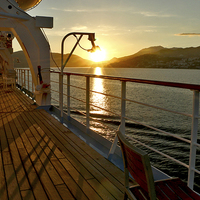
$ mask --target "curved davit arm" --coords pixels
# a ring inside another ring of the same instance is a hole
[[[11,0],[7,1],[8,0],[0,0],[0,30],[7,31],[12,31],[12,32],[18,41],[25,54],[28,64],[32,74],[32,79],[36,88],[41,83],[38,79],[38,66],[41,66],[41,74],[43,79],[43,83],[49,85],[50,83],[50,49],[49,44],[41,30],[41,28],[53,28],[53,17],[32,17],[22,10],[15,1]],[[38,105],[50,105],[50,93],[42,94],[44,93],[36,93],[36,100]]]

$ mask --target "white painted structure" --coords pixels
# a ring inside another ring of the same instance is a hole
[[[0,31],[12,32],[18,41],[26,57],[29,67],[31,71],[33,82],[35,86],[36,90],[36,101],[38,105],[50,105],[50,91],[48,87],[45,86],[50,84],[50,72],[49,74],[50,66],[50,49],[49,44],[42,32],[41,28],[53,28],[53,17],[44,17],[36,16],[38,17],[33,17],[29,15],[23,10],[19,6],[14,0],[0,0]],[[38,78],[38,66],[41,66],[41,72],[43,83],[40,82]],[[10,67],[12,61],[9,59]]]

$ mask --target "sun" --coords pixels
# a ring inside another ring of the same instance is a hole
[[[100,62],[105,60],[106,58],[106,51],[103,49],[99,50],[97,50],[94,52],[90,54],[90,59],[95,62]]]

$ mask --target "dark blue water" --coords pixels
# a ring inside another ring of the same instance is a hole
[[[133,103],[127,102],[126,107],[126,115],[135,121],[126,120],[126,134],[130,135],[134,138],[183,162],[187,164],[189,163],[189,144],[180,141],[172,137],[147,128],[140,124],[137,124],[138,121],[185,138],[190,140],[191,130],[191,117],[183,116],[144,106]],[[111,141],[115,137],[115,133],[120,123],[119,117],[121,108],[120,100],[112,97],[113,96],[121,97],[121,83],[117,81],[96,78],[91,80],[91,90],[110,95],[110,96],[105,96],[97,93],[91,93],[91,103],[99,107],[91,106],[91,112],[93,117],[103,123],[103,125],[94,121],[90,123],[92,129]],[[127,83],[127,98],[132,100],[175,111],[191,114],[192,112],[192,104],[193,92],[185,89],[169,88],[161,86],[157,86],[144,84],[131,83]],[[196,84],[200,84],[200,70],[156,69],[123,69],[77,68],[69,68],[65,71],[92,74],[98,74],[141,79],[155,80],[175,82]],[[172,176],[178,176],[187,181],[187,168],[183,167],[178,164],[148,150],[144,148],[150,155],[151,160],[154,166]],[[78,114],[75,109],[85,112],[85,104],[76,100],[71,99],[71,106],[75,108],[72,116],[84,123],[85,123],[85,118]],[[71,84],[80,87],[85,87],[85,77],[71,77]],[[71,89],[71,96],[85,101],[85,91],[78,89]],[[197,151],[197,159],[196,166],[200,171],[200,151]],[[198,181],[200,177],[196,175],[195,188],[199,193],[200,191]],[[56,84],[51,86],[54,89],[59,88]],[[56,80],[57,79],[56,75],[52,75],[52,79]],[[99,108],[108,110],[112,110],[113,113],[108,112]],[[57,94],[53,94],[54,98],[58,98]],[[198,140],[200,144],[200,134],[198,134]]]

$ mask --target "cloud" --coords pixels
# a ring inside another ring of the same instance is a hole
[[[83,31],[88,29],[88,27],[86,26],[76,26],[69,28],[73,31]]]
[[[152,12],[140,11],[142,12],[137,12],[137,13],[146,17],[159,17],[166,18],[173,17],[176,15],[165,14],[158,12]]]
[[[177,36],[200,36],[200,33],[180,33],[178,34],[174,34]]]
[[[97,8],[81,9],[70,9],[60,8],[52,7],[48,9],[52,10],[65,12],[84,13],[96,13],[100,12],[99,13],[103,12],[107,13],[114,12],[120,12],[120,13],[124,12],[128,13],[126,12],[131,12],[132,14],[132,9],[130,8],[114,8],[116,7],[110,8]]]

